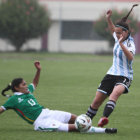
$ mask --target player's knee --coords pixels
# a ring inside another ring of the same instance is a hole
[[[112,93],[109,98],[109,100],[115,101],[116,102],[117,101],[119,97],[122,93],[114,92],[116,93]]]

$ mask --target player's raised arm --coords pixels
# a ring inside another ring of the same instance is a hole
[[[112,11],[110,10],[108,10],[106,14],[106,17],[109,29],[111,32],[113,34],[115,30],[115,27],[111,19]]]
[[[40,76],[41,66],[39,61],[35,61],[34,64],[37,70],[34,78],[33,81],[34,86],[37,87],[39,80]]]

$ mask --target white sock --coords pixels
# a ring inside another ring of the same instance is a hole
[[[105,129],[107,128],[103,128],[95,127],[91,126],[90,129],[85,133],[105,133]]]

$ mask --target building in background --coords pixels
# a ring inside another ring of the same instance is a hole
[[[47,34],[40,38],[32,40],[28,42],[23,46],[23,50],[27,49],[28,48],[38,50],[42,49],[43,50],[47,49],[50,52],[59,52],[80,53],[106,53],[110,51],[112,49],[110,49],[108,41],[101,37],[95,32],[94,33],[94,28],[93,23],[104,13],[109,9],[117,8],[119,10],[126,8],[130,9],[131,6],[135,3],[139,3],[140,1],[140,0],[39,0],[39,3],[44,6],[50,11],[50,15],[52,23],[50,28]],[[135,37],[135,40],[138,52],[140,52],[140,50],[138,46],[140,46],[140,42],[139,40],[140,36],[140,32],[139,31]],[[134,11],[135,15],[139,18],[138,20],[140,21],[140,7],[136,7]],[[4,41],[0,41],[4,44],[2,46],[7,46],[2,50],[13,49],[12,46],[11,46]]]

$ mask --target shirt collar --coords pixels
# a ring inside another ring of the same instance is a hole
[[[18,92],[14,92],[14,95],[23,95],[25,93]]]

